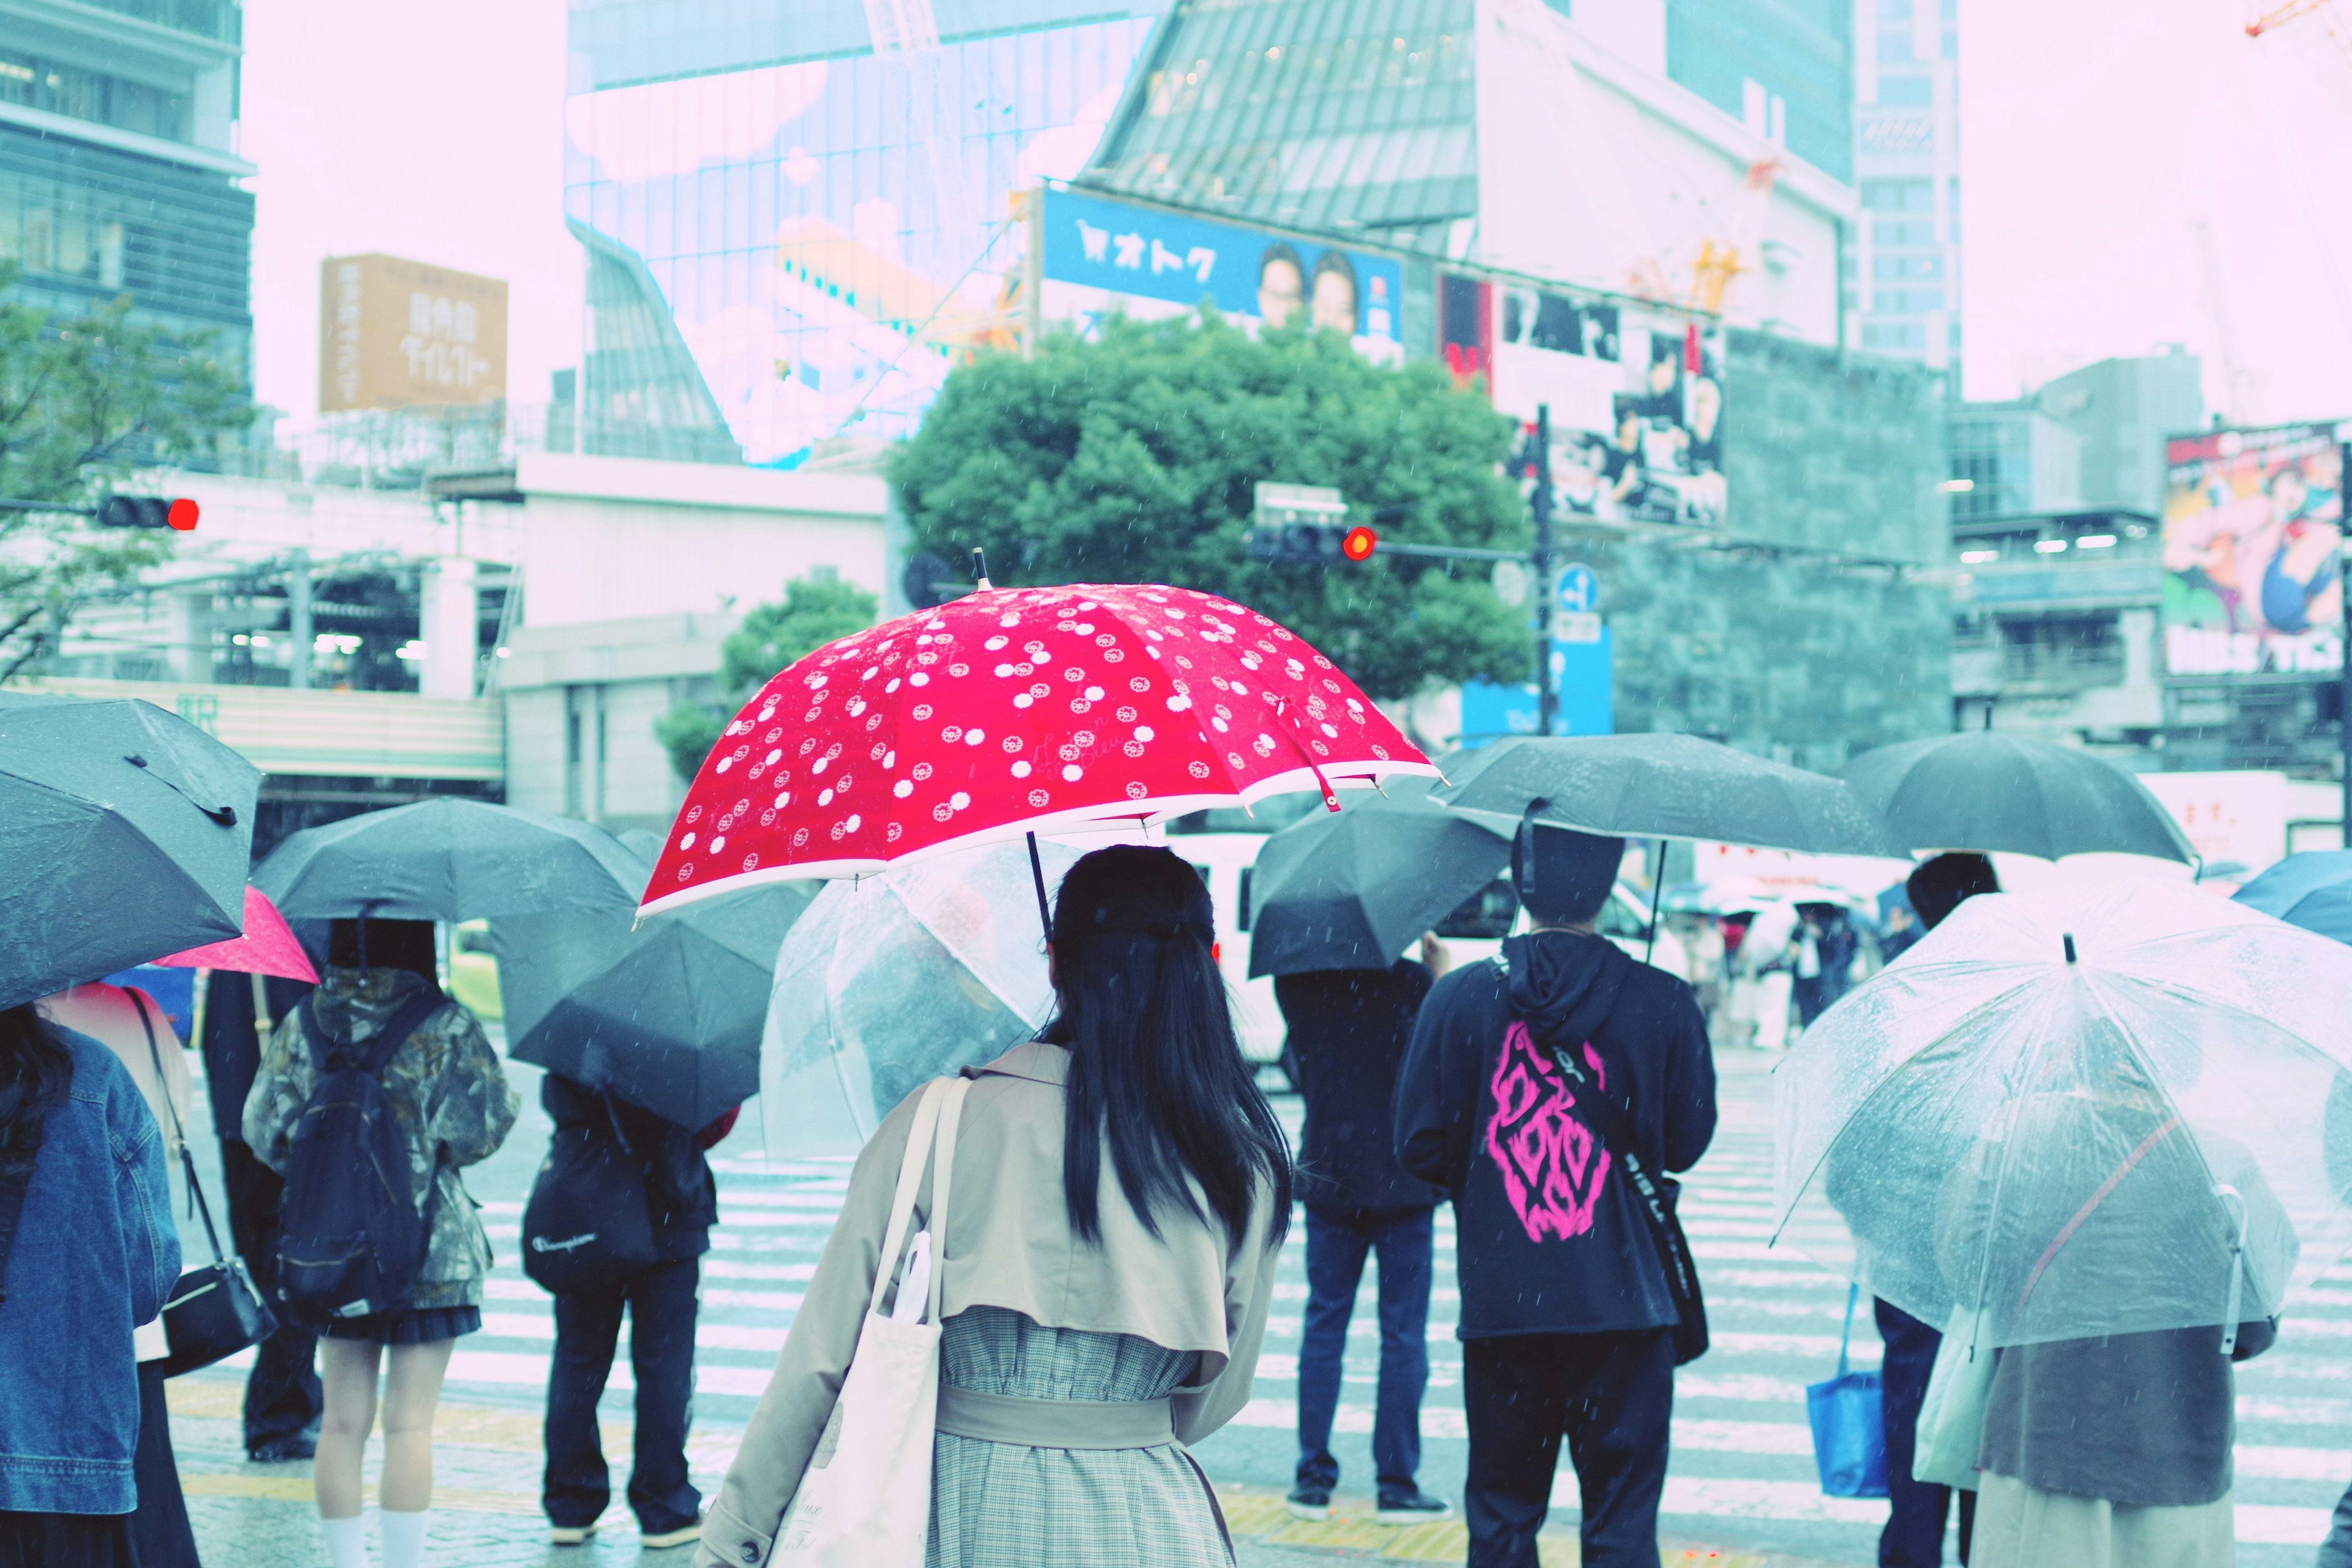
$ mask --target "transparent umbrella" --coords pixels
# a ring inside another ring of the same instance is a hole
[[[825,887],[787,933],[777,959],[761,1053],[761,1089],[767,1155],[772,1159],[854,1155],[902,1096],[930,1078],[987,1061],[1034,1033],[1049,1014],[1052,1000],[1027,846],[1016,842],[957,852]],[[1046,882],[1055,886],[1080,852],[1043,840],[1037,845]]]
[[[1923,1321],[1942,1325],[1974,1312],[1979,1343],[2011,1344],[2230,1323],[2270,1316],[2352,1246],[2352,950],[2205,893],[2145,882],[2078,893],[1980,896],[1812,1026],[1776,1074],[1778,1236]]]

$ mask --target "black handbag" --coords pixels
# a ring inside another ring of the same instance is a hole
[[[239,1258],[223,1254],[190,1149],[171,1098],[144,996],[131,992],[146,1032],[159,1091],[172,1122],[172,1134],[182,1159],[193,1208],[201,1215],[213,1261],[210,1265],[184,1271],[161,1310],[169,1353],[162,1360],[163,1376],[169,1377],[207,1366],[262,1341],[277,1331],[278,1323]]]
[[[1696,1266],[1675,1211],[1680,1184],[1669,1176],[1652,1177],[1633,1147],[1627,1114],[1604,1092],[1569,1051],[1553,1045],[1551,1054],[1578,1092],[1576,1109],[1634,1186],[1655,1244],[1677,1314],[1673,1334],[1675,1363],[1680,1367],[1704,1355],[1709,1346],[1708,1328]]]
[[[631,1147],[606,1097],[607,1127],[568,1126],[556,1129],[525,1209],[521,1228],[522,1267],[527,1276],[554,1295],[604,1288],[656,1260],[645,1163]]]

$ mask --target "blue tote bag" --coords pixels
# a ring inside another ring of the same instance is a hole
[[[1877,1372],[1855,1373],[1848,1367],[1851,1330],[1860,1290],[1854,1285],[1850,1290],[1835,1377],[1807,1387],[1808,1412],[1822,1489],[1828,1496],[1853,1498],[1885,1498],[1888,1495],[1881,1373]]]

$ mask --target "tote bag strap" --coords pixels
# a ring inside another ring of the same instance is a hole
[[[884,1295],[898,1272],[917,1193],[951,1079],[937,1079],[926,1086],[915,1114],[904,1152],[871,1295],[869,1312],[880,1313]]]
[[[939,1323],[945,1266],[944,1247],[956,1141],[965,1096],[971,1086],[971,1079],[959,1077],[947,1081],[935,1136],[932,1194],[926,1226],[929,1239],[929,1287],[924,1321],[935,1325]]]
[[[172,1096],[144,994],[134,988],[128,991],[140,1015],[157,1081],[158,1091],[171,1120],[171,1137],[183,1163],[191,1202],[202,1219],[215,1267],[223,1267],[225,1260],[198,1173]]]

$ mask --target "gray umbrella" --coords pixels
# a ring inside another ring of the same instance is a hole
[[[511,1037],[511,1056],[555,1070],[688,1127],[701,1127],[758,1092],[761,1037],[778,950],[786,931],[819,890],[816,885],[783,883],[693,903],[646,922],[605,949],[583,944],[593,972]]]
[[[2049,859],[2087,851],[2132,853],[2194,864],[2195,854],[2184,834],[2153,795],[2132,775],[2081,751],[2041,741],[1983,731],[1966,731],[1876,748],[1851,761],[1841,776],[1886,817],[1906,848],[2020,853]]]
[[[355,917],[458,921],[562,910],[586,914],[635,909],[643,889],[645,868],[606,830],[585,822],[460,797],[445,797],[362,815],[291,835],[255,871],[253,880],[289,920]]]
[[[1268,837],[1253,868],[1250,977],[1349,968],[1385,968],[1399,957],[1405,946],[1493,880],[1509,861],[1508,832],[1488,820],[1446,811],[1429,802],[1430,778],[1388,781],[1385,795],[1352,790],[1340,813],[1315,812]]]
[[[1503,740],[1447,765],[1452,783],[1432,792],[1432,798],[1457,810],[1481,814],[1499,826],[1515,826],[1533,805],[1537,822],[1604,835],[1643,838],[1683,838],[1804,852],[1901,857],[1907,853],[1878,813],[1839,780],[1758,758],[1721,744],[1682,734],[1631,734],[1573,738],[1516,737]]]
[[[242,934],[245,885],[260,774],[243,757],[194,727],[149,702],[0,693],[0,1006],[9,1006],[179,951]]]

